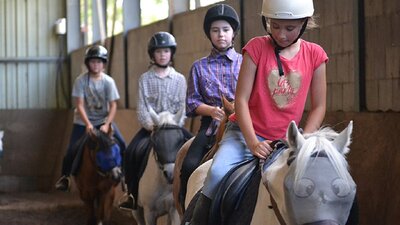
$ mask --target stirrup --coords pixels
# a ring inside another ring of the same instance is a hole
[[[125,201],[119,203],[118,208],[122,210],[126,210],[129,211],[134,210],[134,200],[135,202],[133,195],[129,194],[130,195],[126,194],[122,197],[128,196],[127,197],[125,200]]]
[[[63,175],[56,183],[55,186],[56,190],[62,191],[66,192],[70,190],[70,184],[71,186],[70,178],[67,176]]]

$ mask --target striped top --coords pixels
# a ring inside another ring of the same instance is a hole
[[[204,57],[194,62],[190,71],[188,82],[188,86],[186,104],[187,115],[192,117],[196,116],[195,110],[199,105],[204,104],[222,107],[221,95],[223,95],[230,101],[234,100],[234,98],[240,67],[242,60],[242,55],[238,53],[232,48],[225,52],[219,52],[213,48],[210,54],[206,57]]]

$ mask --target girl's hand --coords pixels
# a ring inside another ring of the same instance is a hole
[[[223,119],[225,116],[225,112],[219,107],[212,107],[211,113],[210,115],[214,120],[219,121],[223,120]]]
[[[270,144],[273,141],[266,140],[265,141],[259,142],[254,145],[250,147],[250,151],[251,151],[253,155],[261,159],[265,159],[271,154],[273,150]]]
[[[93,132],[94,127],[93,126],[92,124],[88,124],[86,127],[86,131],[88,134],[92,134]]]
[[[100,127],[100,131],[105,132],[103,133],[108,134],[109,129],[110,125],[109,124],[105,124]]]

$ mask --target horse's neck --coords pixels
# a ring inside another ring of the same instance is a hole
[[[280,225],[279,221],[273,209],[270,208],[272,204],[271,201],[270,195],[264,185],[260,182],[257,200],[253,215],[252,220],[250,225],[268,224],[271,225]]]
[[[83,170],[87,173],[96,173],[97,175],[97,169],[95,151],[94,151],[86,146],[84,146],[82,150],[83,151],[81,157],[81,167],[80,171],[83,172]],[[84,166],[84,170],[83,168]]]
[[[264,186],[264,189],[268,190],[267,195],[268,193],[268,201],[270,201],[269,195],[273,195],[272,196],[277,204],[278,209],[281,213],[282,216],[286,215],[285,197],[284,192],[284,187],[283,187],[285,176],[288,172],[289,168],[287,164],[287,160],[290,154],[289,148],[287,149],[277,158],[275,162],[270,165],[267,170],[262,172],[262,180],[263,184],[268,185],[268,189]],[[287,222],[287,218],[283,218],[286,220]]]
[[[145,170],[142,177],[143,178],[147,177],[149,181],[149,182],[153,183],[153,182],[158,185],[160,181],[167,183],[167,182],[163,175],[163,171],[160,168],[158,163],[156,159],[154,150],[152,149],[150,152]]]

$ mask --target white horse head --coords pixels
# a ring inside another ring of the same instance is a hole
[[[263,172],[263,181],[276,203],[280,213],[287,224],[306,224],[310,223],[314,224],[323,223],[327,221],[334,221],[330,224],[345,224],[349,215],[350,210],[355,197],[356,187],[355,183],[348,171],[348,166],[345,156],[349,151],[349,146],[351,142],[352,122],[339,134],[328,128],[324,128],[312,134],[302,135],[299,131],[295,123],[291,122],[287,131],[287,138],[290,148],[283,153],[267,170]]]
[[[152,107],[148,107],[149,112],[152,119],[155,125],[160,126],[165,124],[169,124],[173,125],[182,126],[184,125],[185,117],[181,115],[184,113],[184,109],[179,110],[176,114],[174,114],[168,111],[164,111],[157,114]]]
[[[143,210],[134,210],[133,215],[139,225],[151,225],[156,224],[157,218],[168,213],[168,225],[178,225],[180,222],[179,216],[174,204],[172,192],[172,186],[174,166],[177,152],[186,140],[181,126],[183,125],[182,115],[183,111],[173,114],[168,111],[165,111],[157,114],[152,108],[148,108],[149,112],[154,123],[155,127],[151,135],[152,148],[149,156],[145,170],[139,182],[138,199],[138,206]]]

